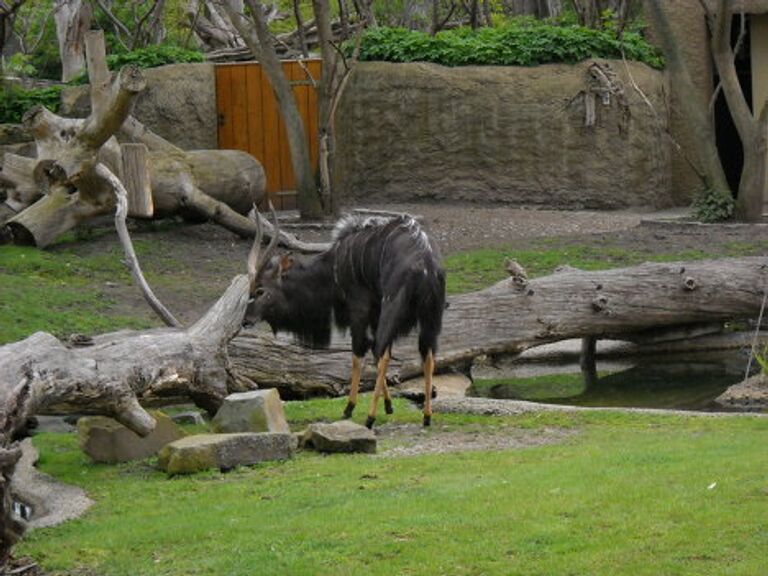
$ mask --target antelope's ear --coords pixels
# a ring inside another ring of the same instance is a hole
[[[278,264],[278,278],[282,278],[283,274],[293,267],[295,262],[293,255],[290,253],[280,257]]]

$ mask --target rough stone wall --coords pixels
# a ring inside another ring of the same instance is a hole
[[[159,135],[186,150],[217,148],[216,84],[213,64],[196,63],[192,64],[174,64],[146,70],[147,88],[138,99],[134,113],[136,117]],[[60,114],[72,117],[86,117],[90,109],[87,85],[64,89]]]
[[[595,127],[586,127],[583,92],[587,87],[589,61],[576,65],[549,65],[532,68],[506,67],[473,67],[449,68],[432,64],[360,63],[351,78],[337,114],[337,146],[335,180],[344,197],[387,201],[430,200],[461,200],[575,208],[622,208],[632,206],[662,207],[672,204],[669,148],[659,122],[631,85],[621,61],[607,61],[623,88],[628,107],[626,118],[615,97],[607,107],[597,102]],[[628,63],[633,77],[664,119],[665,113],[662,75],[642,64]]]

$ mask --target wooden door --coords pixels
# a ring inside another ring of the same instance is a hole
[[[222,64],[216,66],[216,80],[219,148],[243,150],[257,158],[264,168],[267,179],[267,193],[277,209],[296,209],[295,181],[285,129],[271,86],[259,63],[248,63]],[[318,125],[317,92],[312,80],[319,80],[321,69],[321,60],[310,60],[301,62],[295,61],[283,61],[283,69],[292,87],[307,135],[313,169],[317,170],[318,154]]]

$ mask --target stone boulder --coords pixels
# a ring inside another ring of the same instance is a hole
[[[471,384],[471,380],[463,374],[445,374],[433,376],[433,398],[447,398],[464,397]],[[412,401],[420,403],[424,403],[424,378],[419,378],[408,380],[392,388],[392,392],[393,396],[405,398]]]
[[[214,149],[218,147],[217,132],[216,87],[213,63],[183,63],[163,66],[142,71],[147,79],[147,87],[137,100],[134,111],[134,116],[159,135],[185,150]],[[86,117],[90,111],[89,85],[66,88],[62,93],[62,104],[59,114],[70,117]]]
[[[184,432],[164,413],[151,410],[150,414],[155,418],[157,423],[155,428],[148,436],[143,438],[113,419],[101,416],[89,417],[83,417],[78,420],[77,425],[81,449],[95,462],[106,463],[114,463],[142,459],[154,455],[167,444],[185,436]]]
[[[192,473],[217,468],[224,471],[240,466],[253,465],[263,461],[288,459],[296,449],[297,439],[290,433],[238,433],[234,434],[208,434],[189,436],[169,444],[161,450],[158,459],[159,467],[170,475]]]
[[[212,429],[218,433],[261,432],[287,433],[290,431],[284,414],[282,402],[276,389],[265,389],[240,393],[230,394],[224,401],[221,407],[211,422]]]
[[[725,392],[715,399],[715,403],[722,408],[731,409],[735,409],[743,411],[762,411],[768,409],[768,375],[764,374],[759,374],[748,379],[738,384],[729,387]]]
[[[311,448],[320,452],[333,453],[351,453],[356,452],[375,453],[377,448],[377,440],[372,430],[348,420],[344,420],[332,423],[314,423],[309,426],[303,437],[302,446],[306,448]]]

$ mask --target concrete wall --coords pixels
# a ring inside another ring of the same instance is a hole
[[[429,200],[461,200],[575,208],[622,208],[631,206],[662,207],[672,204],[669,150],[663,132],[649,108],[631,86],[622,61],[607,62],[623,87],[628,107],[623,110],[615,97],[607,107],[598,102],[596,126],[586,128],[583,92],[587,87],[589,61],[576,65],[549,65],[531,68],[509,67],[473,67],[449,68],[431,64],[359,63],[340,105],[337,117],[338,146],[335,176],[344,196],[386,201]],[[662,74],[641,64],[629,63],[632,75],[663,117],[665,108]]]

